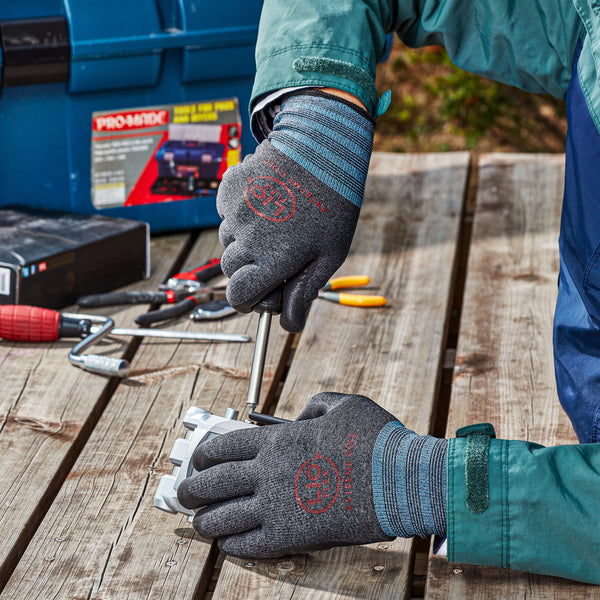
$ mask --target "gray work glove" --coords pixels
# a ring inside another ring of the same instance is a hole
[[[366,112],[333,96],[314,91],[294,94],[283,101],[281,110],[275,118],[272,133],[260,144],[255,153],[247,156],[242,163],[226,170],[217,197],[217,209],[223,220],[218,234],[225,249],[221,267],[229,280],[227,295],[230,304],[240,312],[250,312],[259,301],[283,284],[281,326],[295,333],[303,328],[310,304],[347,256],[358,219],[372,147],[374,122]]]
[[[402,426],[392,415],[364,396],[324,393],[312,398],[296,422],[235,431],[199,444],[193,456],[193,465],[200,472],[183,481],[178,490],[178,499],[185,508],[199,509],[193,521],[194,528],[204,537],[217,538],[222,551],[240,557],[263,558],[328,548],[334,546],[367,543],[392,539],[400,530],[403,535],[414,535],[407,520],[392,510],[389,516],[383,504],[377,511],[374,500],[372,464],[375,448],[382,433],[389,429],[396,438],[398,433],[413,450],[409,454],[415,456],[426,446],[429,461],[431,447],[447,441],[417,435]],[[397,446],[390,447],[386,435],[381,450],[397,454]],[[419,511],[411,509],[410,513],[419,523],[426,522]],[[407,489],[405,494],[396,494],[394,498],[420,498]],[[445,529],[445,501],[441,507],[443,524]],[[399,517],[403,528],[397,531],[394,526]],[[418,477],[427,477],[428,469],[422,469]],[[380,524],[382,515],[387,534]],[[443,461],[437,471],[446,467]],[[439,489],[439,497],[446,491]]]

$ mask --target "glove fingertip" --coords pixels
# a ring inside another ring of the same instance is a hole
[[[197,471],[202,471],[222,462],[217,456],[207,451],[207,447],[210,451],[210,440],[205,442],[201,442],[194,451],[192,457],[192,464]]]
[[[280,326],[291,334],[300,333],[304,329],[306,322],[306,314],[301,315],[301,313],[295,312],[292,310],[288,310],[286,306],[280,315]]]
[[[229,247],[229,245],[235,241],[235,237],[230,228],[227,221],[223,220],[220,225],[218,231],[218,236],[220,244],[225,248]],[[224,217],[221,215],[222,219]]]
[[[272,275],[268,269],[259,267],[255,264],[246,264],[233,271],[227,286],[226,294],[229,302],[237,311],[244,313],[248,313],[252,311],[256,305],[281,283],[281,280]],[[225,274],[225,266],[223,270]]]
[[[235,269],[229,272],[230,279],[227,285],[226,294],[227,299],[231,306],[241,313],[247,314],[252,311],[253,306],[258,302],[256,295],[252,293],[251,286],[248,281],[247,271],[250,269],[236,270]],[[223,266],[223,273],[228,274]]]
[[[177,490],[177,497],[178,501],[183,507],[187,509],[192,510],[198,506],[195,506],[194,495],[190,488],[194,485],[193,482],[193,478],[187,478],[182,481],[179,486]]]
[[[234,462],[255,459],[264,441],[272,431],[261,427],[249,427],[228,432],[198,444],[192,456],[192,464],[196,470],[201,471],[221,463]]]
[[[283,328],[291,333],[299,333],[304,329],[309,308],[310,308],[310,301],[305,303],[305,289],[301,282],[301,278],[299,277],[285,284],[283,292],[282,305],[282,309],[280,319],[280,323]]]
[[[308,265],[296,276],[286,282],[283,292],[283,308],[281,318],[281,326],[292,333],[298,333],[304,328],[309,310],[313,301],[318,297],[319,290],[327,283],[330,275],[335,271],[337,267],[324,260],[316,260]]]
[[[226,293],[226,297],[229,304],[238,312],[243,314],[247,314],[251,312],[253,308],[254,304],[248,303],[249,302],[241,303],[239,302],[237,297],[234,292],[230,292],[229,288],[227,288]]]
[[[265,544],[262,528],[258,528],[241,534],[219,538],[218,543],[219,549],[225,554],[241,558],[261,558],[266,557],[265,551],[261,549]]]

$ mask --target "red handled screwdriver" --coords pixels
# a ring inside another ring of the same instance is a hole
[[[18,305],[5,305],[0,307],[0,338],[8,340],[27,342],[51,342],[63,337],[82,337],[90,333],[91,324],[88,320],[62,316],[59,312],[49,309],[32,306]]]
[[[19,305],[5,305],[0,307],[0,338],[7,340],[25,342],[51,342],[61,338],[87,338],[98,332],[100,322],[109,321],[107,317],[84,315],[78,315],[71,313],[65,314],[49,309],[31,306]],[[194,332],[160,329],[128,328],[118,328],[112,327],[106,333],[113,335],[165,338],[210,341],[241,342],[247,342],[252,339],[244,334],[233,334],[213,332]]]

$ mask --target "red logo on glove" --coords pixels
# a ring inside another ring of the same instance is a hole
[[[247,205],[259,216],[274,222],[281,222],[286,221],[292,217],[296,209],[296,201],[294,196],[288,186],[281,181],[269,176],[260,176],[255,178],[249,178],[244,194]]]
[[[341,479],[338,470],[332,460],[317,453],[314,457],[303,463],[296,474],[294,484],[295,496],[302,509],[313,514],[322,514],[331,508],[338,498],[341,487]]]

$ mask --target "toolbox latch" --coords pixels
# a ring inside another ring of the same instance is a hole
[[[0,21],[0,40],[3,58],[3,74],[2,83],[4,87],[68,81],[71,55],[68,26],[65,17],[53,17],[19,20],[10,20]]]

